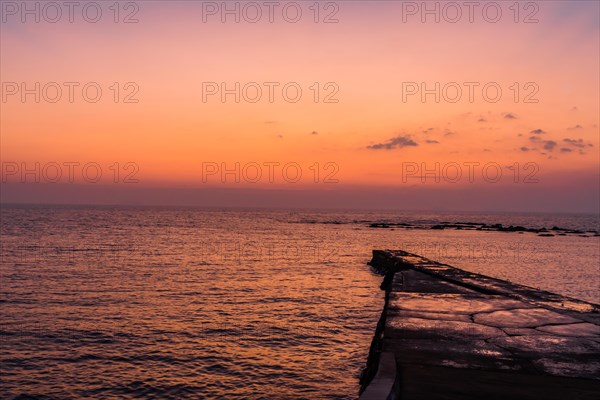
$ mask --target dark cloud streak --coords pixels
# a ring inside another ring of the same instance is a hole
[[[373,150],[382,150],[380,149],[391,150],[396,148],[413,147],[419,145],[409,137],[411,136],[406,135],[404,136],[398,136],[391,139],[384,143],[381,143],[368,146],[367,148]]]

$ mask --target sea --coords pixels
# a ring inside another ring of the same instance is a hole
[[[322,210],[294,210],[2,205],[0,212],[0,399],[357,399],[361,374],[384,303],[380,277],[367,264],[374,249],[399,249],[419,254],[460,268],[600,304],[600,219],[598,215],[556,214],[458,213]],[[500,224],[539,229],[562,228],[549,234],[479,229],[430,229],[440,223]]]

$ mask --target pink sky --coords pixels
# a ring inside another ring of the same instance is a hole
[[[320,2],[317,24],[313,2],[281,2],[270,21],[264,2],[240,2],[240,23],[230,14],[222,24],[220,12],[204,16],[202,2],[136,2],[138,8],[122,3],[117,22],[109,3],[102,3],[102,16],[97,23],[89,23],[78,9],[71,24],[66,13],[54,24],[43,20],[55,17],[52,10],[41,11],[39,24],[31,14],[22,22],[21,10],[2,5],[0,74],[2,85],[0,157],[2,161],[2,202],[91,202],[102,196],[102,202],[148,202],[148,189],[157,203],[188,204],[190,196],[175,188],[253,190],[266,206],[292,206],[294,201],[273,196],[273,190],[309,192],[315,206],[370,207],[374,192],[383,197],[409,190],[411,201],[398,207],[445,207],[443,203],[424,201],[434,194],[457,199],[453,208],[535,210],[550,200],[552,211],[598,211],[599,162],[600,10],[598,1],[520,2],[517,17],[511,2],[499,2],[503,15],[493,24],[494,6],[482,1],[469,22],[468,8],[461,7],[462,17],[456,23],[446,22],[456,15],[451,3],[440,2],[440,23],[430,14],[424,23],[410,2]],[[68,162],[97,163],[103,179],[93,184],[78,169],[73,184],[66,179]],[[213,83],[231,88],[240,82],[240,97],[202,94]],[[91,82],[103,91],[97,103],[86,102],[80,88]],[[282,87],[301,88],[303,97],[296,103],[286,99]],[[40,82],[40,103],[32,93],[22,101],[22,84],[31,89]],[[439,82],[440,98],[405,91],[435,88]],[[59,185],[48,181],[55,164],[63,168]],[[243,19],[254,17],[252,3],[261,6],[262,18],[254,24]],[[23,168],[35,169],[38,162],[40,185],[32,185],[36,173],[22,176]],[[239,183],[233,174],[221,176],[221,167],[233,169],[240,163]],[[282,170],[287,165],[303,173],[297,182]],[[293,14],[297,3],[303,14],[297,23],[286,22]],[[50,82],[56,82],[63,94],[56,103],[48,102],[56,93]],[[64,82],[76,82],[72,103]],[[268,166],[278,162],[273,180],[268,178]],[[488,179],[499,166],[502,180]],[[261,179],[253,180],[256,164],[261,166]],[[259,100],[252,103],[257,85],[263,92]],[[131,12],[138,23],[122,23]],[[497,102],[492,98],[497,87],[503,91]],[[468,165],[475,165],[473,179],[468,178]],[[511,195],[498,202],[498,191]],[[386,208],[395,203],[388,199],[379,205]],[[461,166],[462,178],[456,178],[456,165]],[[423,167],[431,172],[423,184]],[[127,175],[138,183],[122,183]],[[137,103],[124,102],[128,93]],[[211,11],[212,3],[204,2],[205,11]],[[269,81],[275,97],[269,100]],[[338,23],[323,23],[327,16]],[[489,87],[487,100],[481,88]],[[551,202],[548,193],[558,193]]]

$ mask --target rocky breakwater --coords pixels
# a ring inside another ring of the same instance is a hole
[[[386,293],[385,306],[372,343],[367,364],[362,377],[361,399],[568,399],[600,399],[600,306],[551,293],[468,272],[406,252],[375,250],[370,265],[385,277],[382,286]]]

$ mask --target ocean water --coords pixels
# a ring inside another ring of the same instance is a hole
[[[359,379],[383,305],[380,276],[375,275],[366,264],[373,249],[403,249],[466,269],[598,303],[600,299],[600,238],[591,233],[544,237],[531,233],[461,230],[432,230],[428,227],[441,222],[476,222],[542,228],[556,226],[583,231],[599,231],[599,216],[563,215],[411,213],[340,211],[218,210],[154,208],[3,206],[1,212],[0,317],[0,393],[2,398],[99,398],[356,399]],[[376,229],[368,227],[373,222],[409,223],[410,228]]]

